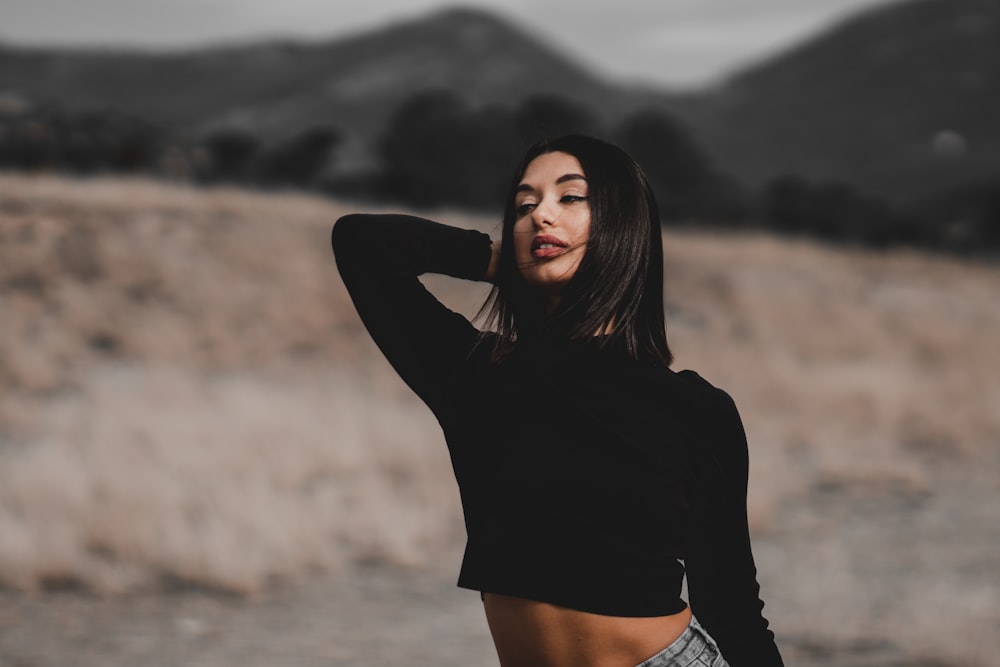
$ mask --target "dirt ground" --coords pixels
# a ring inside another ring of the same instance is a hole
[[[131,667],[138,664],[148,667],[270,667],[277,664],[292,667],[405,665],[415,667],[496,667],[497,663],[477,594],[454,587],[453,575],[440,569],[407,571],[394,567],[375,566],[357,569],[348,576],[319,576],[302,585],[273,587],[250,599],[197,590],[187,590],[106,598],[69,590],[42,595],[0,594],[0,664],[4,667]],[[994,664],[926,655],[886,638],[877,624],[859,632],[811,630],[790,634],[778,622],[779,642],[786,664],[807,667],[947,667]],[[995,620],[976,631],[968,629],[965,639],[986,648],[996,643]],[[775,608],[795,596],[771,585]],[[773,557],[775,545],[767,544],[758,553],[765,558]],[[881,581],[890,597],[900,582]],[[887,615],[896,604],[889,597],[880,601]],[[782,560],[794,560],[810,550],[799,549]]]

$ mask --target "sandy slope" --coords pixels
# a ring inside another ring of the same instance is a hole
[[[452,588],[462,538],[457,496],[434,419],[400,384],[364,334],[339,281],[327,246],[330,223],[349,207],[305,196],[194,189],[140,181],[7,176],[0,176],[0,579],[0,665],[115,664],[494,664],[476,599]],[[690,367],[731,392],[741,409],[751,442],[751,520],[766,609],[787,655],[800,665],[990,665],[1000,644],[1000,502],[1000,298],[1000,269],[905,252],[879,255],[766,237],[667,233],[669,332],[681,368]],[[471,314],[484,292],[480,286],[433,277],[427,280],[453,307]],[[436,217],[489,230],[492,222],[445,213]]]

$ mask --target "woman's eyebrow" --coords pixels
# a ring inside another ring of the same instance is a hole
[[[561,176],[556,179],[555,184],[561,184],[569,181],[578,180],[587,181],[586,177],[580,174],[570,173]],[[531,185],[527,183],[522,183],[517,186],[516,192],[534,192],[535,188]]]

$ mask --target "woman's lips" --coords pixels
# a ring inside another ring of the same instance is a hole
[[[538,259],[545,259],[555,257],[564,253],[568,248],[568,244],[557,237],[550,235],[540,235],[533,238],[531,248],[532,256]]]

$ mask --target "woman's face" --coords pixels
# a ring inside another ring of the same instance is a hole
[[[579,162],[573,155],[560,152],[540,154],[528,164],[515,195],[515,220],[513,228],[514,254],[520,275],[525,282],[542,290],[550,297],[558,298],[577,270],[584,255],[589,237],[591,217],[587,181]]]

